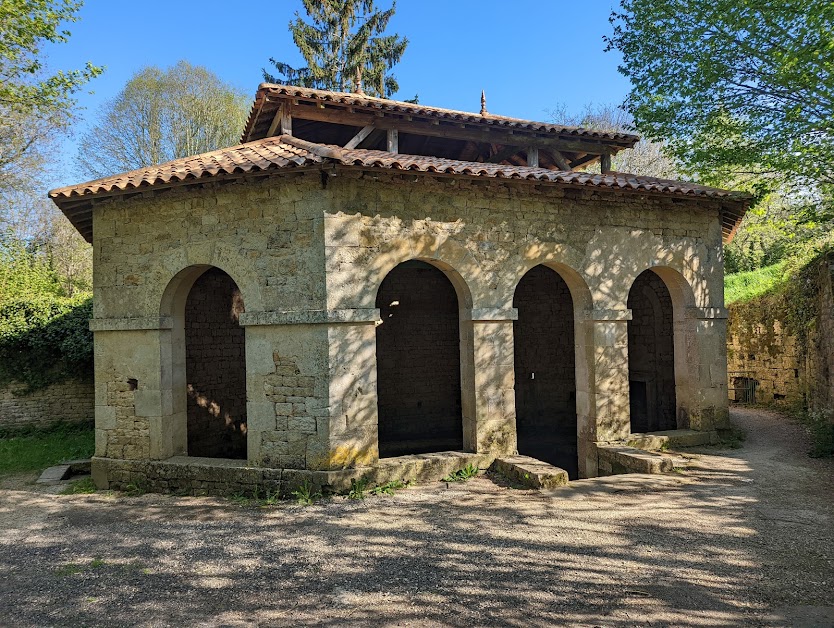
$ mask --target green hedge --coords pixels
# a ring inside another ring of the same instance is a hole
[[[49,295],[39,295],[28,298],[20,298],[0,304],[0,386],[16,382],[22,384],[20,394],[26,394],[72,377],[91,377],[93,368],[93,341],[88,322],[92,314],[92,298],[87,295],[75,298],[68,298]]]

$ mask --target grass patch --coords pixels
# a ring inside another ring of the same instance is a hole
[[[94,451],[94,430],[92,424],[60,424],[50,428],[39,430],[21,430],[0,435],[0,475],[4,475],[41,470],[67,460],[87,458],[91,457]]]
[[[749,301],[772,291],[786,280],[788,261],[783,261],[772,265],[755,270],[726,275],[724,285],[725,303],[728,305],[733,303]]]
[[[745,431],[735,426],[731,426],[729,429],[718,429],[719,441],[718,446],[723,448],[734,449],[738,449],[742,447],[743,443],[746,439],[747,435]]]
[[[89,494],[95,493],[97,489],[91,477],[88,477],[83,479],[73,482],[64,488],[61,492],[62,495]]]
[[[834,457],[834,411],[809,411],[799,406],[781,410],[806,427],[811,439],[811,446],[807,454],[813,458]]]

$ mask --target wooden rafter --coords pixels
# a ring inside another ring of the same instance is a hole
[[[488,159],[489,163],[500,163],[506,160],[520,151],[519,146],[505,146],[500,150]]]
[[[353,138],[344,145],[344,149],[353,149],[358,147],[375,129],[375,127],[371,125],[367,125],[360,130]]]
[[[269,137],[274,136],[280,127],[280,135],[292,135],[292,119],[287,105],[281,105],[277,110],[268,130],[267,135]]]
[[[567,171],[571,171],[571,165],[562,152],[555,149],[552,149],[548,151],[554,162],[560,170]]]

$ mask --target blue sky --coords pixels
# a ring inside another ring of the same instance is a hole
[[[445,0],[399,0],[389,31],[408,37],[410,43],[401,63],[394,69],[401,88],[396,98],[419,97],[422,104],[472,111],[479,110],[481,89],[485,89],[490,113],[539,120],[549,120],[548,111],[563,103],[569,111],[579,111],[585,103],[621,103],[629,90],[629,82],[616,71],[620,58],[616,52],[604,52],[603,36],[612,30],[607,18],[617,3],[607,0],[588,0],[580,3],[563,0]],[[297,65],[303,65],[286,26],[301,7],[301,0],[275,0],[263,3],[233,3],[210,0],[86,0],[76,23],[70,25],[70,42],[49,49],[49,68],[66,69],[81,67],[87,60],[106,67],[105,73],[89,85],[93,93],[79,95],[84,127],[104,101],[115,96],[135,72],[145,65],[169,66],[181,59],[209,68],[225,80],[254,95],[270,56]],[[68,164],[75,147],[72,139],[64,143],[64,163],[56,184],[72,183],[77,179]],[[387,0],[378,0],[378,6],[387,7]]]

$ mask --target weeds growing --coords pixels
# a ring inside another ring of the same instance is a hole
[[[444,477],[442,481],[447,482],[463,482],[477,476],[479,472],[479,468],[475,465],[470,463],[461,469],[451,473],[445,477]]]

